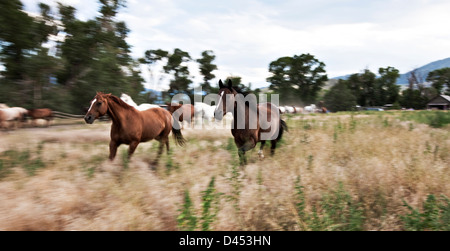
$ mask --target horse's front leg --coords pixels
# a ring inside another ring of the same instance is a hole
[[[128,158],[129,160],[135,151],[139,143],[139,141],[134,141],[129,144],[128,154]]]
[[[247,159],[245,155],[245,150],[243,148],[239,148],[238,150],[238,154],[241,167],[242,166],[248,165],[247,164]]]
[[[244,144],[238,148],[238,153],[240,161],[240,165],[242,166],[247,165],[247,159],[245,155],[245,152],[252,149],[256,146],[256,142],[252,139],[251,139],[247,141]]]
[[[111,161],[114,160],[115,157],[117,152],[117,149],[120,144],[119,144],[115,141],[111,140],[109,145],[110,153],[109,158]]]

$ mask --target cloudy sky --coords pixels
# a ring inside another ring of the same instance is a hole
[[[268,0],[229,0],[225,1],[205,0],[127,0],[127,7],[120,10],[117,20],[125,21],[131,31],[127,42],[132,46],[132,56],[136,58],[142,57],[145,51],[151,49],[162,49],[171,51],[175,48],[179,48],[190,53],[191,57],[199,58],[203,50],[213,50],[219,70],[214,72],[217,81],[231,75],[241,76],[244,84],[251,83],[253,88],[267,86],[266,79],[269,75],[268,68],[269,63],[281,57],[309,53],[325,63],[328,76],[333,77],[359,72],[367,67],[375,73],[379,67],[394,66],[403,73],[433,61],[450,57],[450,14],[450,1],[446,0],[289,0],[282,1]],[[59,0],[77,8],[77,17],[85,21],[98,15],[99,3],[95,0]],[[37,0],[22,0],[27,11],[37,11]],[[193,62],[190,68],[195,83],[202,82],[197,68]],[[147,87],[156,88],[156,80],[150,80]],[[54,0],[41,0],[52,6],[56,5]]]

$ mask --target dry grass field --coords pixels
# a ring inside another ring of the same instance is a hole
[[[186,128],[182,132],[188,141],[185,147],[177,147],[171,139],[171,153],[164,152],[157,167],[149,168],[156,155],[158,142],[154,141],[140,144],[131,160],[125,159],[127,146],[120,146],[116,159],[112,162],[107,159],[110,123],[98,121],[92,125],[60,125],[47,128],[29,128],[0,132],[0,230],[402,230],[441,230],[450,225],[450,146],[450,128],[448,124],[435,128],[416,119],[415,112],[375,112],[369,113],[284,116],[289,128],[273,157],[270,156],[270,147],[266,146],[265,160],[259,160],[256,149],[247,153],[249,165],[240,168],[236,149],[229,130],[198,130]]]

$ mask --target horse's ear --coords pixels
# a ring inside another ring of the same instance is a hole
[[[229,80],[228,78],[227,86],[231,91],[232,86],[232,82],[230,78]]]
[[[219,83],[219,87],[220,89],[224,88],[224,86],[222,81],[220,78]]]

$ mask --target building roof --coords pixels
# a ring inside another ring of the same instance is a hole
[[[439,95],[442,97],[450,102],[450,96],[446,95]]]
[[[450,103],[450,96],[446,95],[441,95],[443,94],[439,95],[435,97],[428,102],[429,106],[430,104],[437,105],[447,105],[445,104]]]

